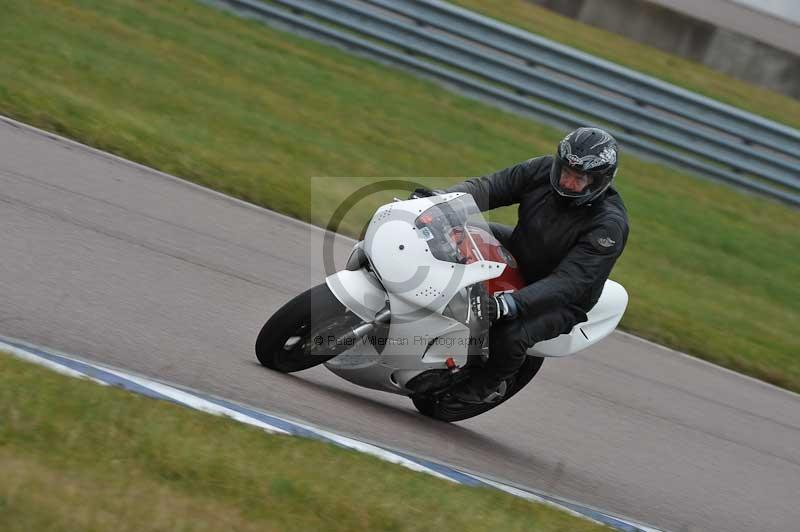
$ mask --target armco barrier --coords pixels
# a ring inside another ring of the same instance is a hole
[[[626,148],[681,167],[800,206],[800,134],[798,130],[731,107],[438,0],[274,0],[262,2],[254,0],[204,0],[209,3],[231,7],[244,14],[297,29],[308,35],[414,70],[491,101],[568,128],[592,123],[608,128]]]

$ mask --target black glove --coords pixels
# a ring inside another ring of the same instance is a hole
[[[442,194],[444,193],[444,191],[438,190],[434,190],[422,187],[414,190],[409,197],[409,199],[416,199],[425,197],[429,197]]]
[[[488,295],[483,289],[477,290],[473,289],[471,297],[471,304],[473,312],[480,321],[487,321],[492,322],[503,319],[510,319],[516,317],[517,311],[515,302],[511,296],[507,294],[502,294],[495,296]]]

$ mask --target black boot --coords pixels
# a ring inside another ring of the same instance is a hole
[[[498,384],[489,383],[489,384],[470,379],[465,382],[458,385],[450,392],[451,397],[462,403],[471,404],[489,404],[498,402],[505,396],[507,389],[507,384],[505,379]]]

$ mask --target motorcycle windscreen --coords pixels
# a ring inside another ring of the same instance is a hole
[[[470,194],[463,194],[432,206],[419,215],[415,221],[415,225],[421,236],[426,241],[434,258],[447,262],[466,264],[481,260],[494,260],[489,257],[484,257],[483,253],[490,247],[500,246]]]

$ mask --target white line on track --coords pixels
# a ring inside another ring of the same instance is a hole
[[[175,386],[88,361],[12,339],[0,340],[0,350],[22,359],[72,377],[85,378],[102,385],[117,384],[129,390],[142,392],[148,391],[156,396],[211,414],[225,416],[262,429],[270,433],[288,435],[305,434],[365,453],[418,472],[422,472],[442,479],[464,484],[474,483],[494,488],[525,499],[554,506],[573,515],[618,529],[633,532],[661,532],[656,529],[614,516],[573,502],[561,501],[553,497],[536,494],[514,486],[422,459],[415,460],[380,447],[293,420],[289,420],[225,400],[206,399]],[[226,407],[218,402],[231,404]],[[272,423],[262,419],[273,419]]]
[[[104,386],[109,385],[101,380],[93,378],[85,374],[56,363],[50,361],[27,351],[5,343],[0,341],[0,349],[9,353],[22,360],[43,366],[58,373],[71,377],[87,379]]]
[[[105,367],[104,371],[113,374],[156,392],[177,402],[201,411],[212,414],[225,416],[240,422],[258,427],[270,433],[290,434],[288,431],[256,419],[226,407],[221,406],[178,389],[152,380],[136,376],[129,373],[116,370]]]

